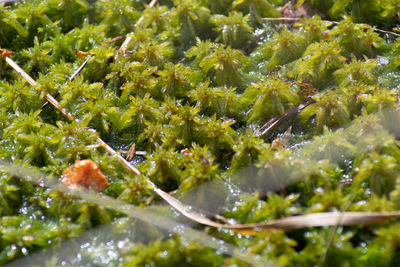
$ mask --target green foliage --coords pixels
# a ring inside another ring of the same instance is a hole
[[[382,38],[380,38],[378,34],[374,32],[370,25],[360,24],[353,23],[349,16],[343,20],[331,31],[332,35],[336,36],[339,43],[342,48],[344,55],[348,55],[352,54],[358,57],[365,55],[371,57],[375,56],[379,50],[383,48],[384,42]]]
[[[276,9],[269,1],[265,0],[236,0],[232,2],[232,8],[241,11],[245,13],[249,13],[251,17],[252,22],[255,23],[260,23],[262,22],[262,18],[267,17],[280,17],[280,13]]]
[[[158,33],[163,31],[167,29],[168,25],[168,20],[172,17],[170,13],[167,12],[169,7],[161,5],[157,5],[151,8],[149,7],[144,10],[143,9],[142,17],[143,15],[143,20],[142,24],[144,28],[151,28],[153,31]]]
[[[278,10],[289,1],[281,0],[161,0],[151,9],[146,1],[34,0],[0,5],[0,46],[13,51],[12,58],[37,81],[39,93],[22,81],[4,60],[0,58],[0,158],[58,177],[78,159],[92,159],[107,176],[110,185],[101,193],[141,207],[152,205],[155,195],[145,180],[150,179],[163,190],[193,200],[188,204],[196,208],[201,201],[218,207],[213,213],[220,213],[238,222],[261,222],[293,215],[325,211],[384,211],[400,209],[400,150],[397,117],[399,70],[400,41],[373,28],[378,27],[392,31],[398,26],[400,5],[394,0],[375,0],[309,1],[325,19],[336,19],[337,23],[322,20],[318,15],[291,24],[280,22],[263,22],[262,18],[283,16]],[[198,230],[237,246],[240,250],[259,255],[283,266],[397,266],[399,227],[394,221],[375,226],[308,228],[291,232],[273,231],[239,233],[196,226]],[[64,194],[55,189],[37,186],[25,180],[0,173],[0,263],[4,264],[78,235],[84,230],[114,221],[122,215]],[[186,266],[247,266],[237,259],[186,240],[179,235],[159,237],[159,229],[138,228],[141,234],[158,237],[143,243],[126,242],[120,253],[117,265]],[[99,135],[122,155],[134,144],[137,151],[129,161],[137,165],[144,176],[133,177],[95,141]],[[51,107],[43,107],[45,93],[57,94],[60,105],[81,121],[69,122]],[[297,107],[299,112],[281,118],[280,125],[271,128],[266,136],[260,136],[260,125]],[[72,82],[69,78],[88,57],[88,63]],[[112,38],[125,35],[131,39],[124,50],[119,48],[123,41]],[[208,192],[217,192],[220,203],[208,197]],[[197,198],[196,191],[201,185],[207,192]],[[129,232],[127,224],[121,223],[120,228]]]
[[[4,81],[0,85],[0,106],[9,112],[14,112],[19,111],[26,112],[33,111],[40,107],[40,103],[37,100],[38,94],[30,88],[26,84],[21,81],[17,81],[13,84]]]
[[[171,97],[175,97],[180,98],[184,97],[187,92],[191,89],[191,85],[190,81],[193,74],[193,71],[189,67],[185,67],[183,64],[179,64],[173,65],[175,64],[168,63],[163,70],[158,71],[157,73],[160,77],[160,86],[162,86],[161,91],[162,94],[166,94]]]
[[[246,81],[246,76],[240,68],[243,64],[246,64],[248,59],[241,51],[227,47],[221,44],[210,43],[209,41],[203,42],[197,39],[197,45],[188,50],[186,56],[190,58],[194,57],[194,65],[202,70],[204,76],[209,77],[212,82],[219,86],[225,86],[223,85],[234,86],[240,88],[244,88]]]
[[[49,8],[48,12],[49,16],[53,21],[58,20],[62,21],[62,26],[64,33],[72,29],[77,26],[81,25],[90,8],[89,3],[85,0],[62,0],[64,1],[49,0],[47,4]]]
[[[369,94],[364,94],[359,97],[365,107],[366,111],[370,113],[385,110],[389,108],[393,108],[395,106],[396,102],[396,97],[395,92],[386,88],[376,87],[368,87],[369,91]]]
[[[395,41],[391,47],[390,52],[390,54],[393,59],[390,63],[389,63],[392,68],[396,70],[400,65],[400,58],[399,54],[400,48],[400,43],[399,41]]]
[[[44,49],[40,46],[39,41],[37,37],[36,36],[34,40],[34,44],[33,48],[30,48],[22,51],[22,55],[28,58],[28,63],[24,65],[24,69],[28,72],[34,71],[37,73],[41,72],[44,73],[51,61],[49,54],[51,50],[49,49]]]
[[[308,40],[305,35],[299,32],[289,31],[285,25],[278,35],[278,33],[274,34],[273,40],[260,46],[253,52],[253,56],[256,61],[268,60],[265,70],[267,71],[271,71],[279,65],[283,65],[291,62],[301,57],[307,46]]]
[[[267,81],[263,82],[254,83],[248,87],[244,93],[244,97],[249,99],[254,103],[250,112],[248,122],[250,123],[258,121],[265,122],[277,115],[281,115],[288,109],[299,104],[299,98],[295,91],[291,87],[289,83],[283,81],[276,77],[270,77]]]
[[[96,1],[96,14],[97,12],[96,20],[107,27],[106,31],[110,36],[114,36],[120,33],[127,33],[134,28],[134,23],[139,17],[135,8],[138,4],[134,1],[126,0],[119,1],[105,0]]]
[[[235,203],[235,207],[232,207],[232,211],[228,211],[224,214],[228,217],[231,217],[242,223],[247,223],[264,221],[272,219],[285,217],[291,214],[298,212],[297,208],[292,205],[298,199],[298,195],[290,195],[286,197],[279,196],[274,194],[268,195],[266,201],[261,201],[257,194],[253,195],[246,194],[239,197],[240,202]]]
[[[355,21],[360,22],[366,22],[378,24],[394,24],[399,22],[400,17],[398,13],[399,11],[399,4],[397,1],[389,0],[360,1],[354,0],[342,0],[338,1],[328,0],[311,0],[310,2],[315,6],[320,9],[332,18],[336,20],[341,18],[347,14],[351,13]],[[304,2],[304,0],[299,2],[300,4]]]
[[[27,216],[4,216],[0,221],[1,228],[0,235],[2,241],[0,245],[1,252],[0,255],[0,262],[3,264],[12,260],[18,257],[25,256],[38,250],[38,248],[44,247],[48,247],[53,243],[59,242],[64,238],[73,237],[77,235],[80,231],[79,227],[72,224],[67,221],[62,219],[58,222],[44,222],[39,219],[35,219],[27,218]]]
[[[378,195],[387,194],[394,189],[395,182],[398,175],[398,164],[397,160],[393,157],[388,155],[380,155],[376,153],[371,153],[364,160],[358,164],[358,170],[355,174],[354,181],[355,184],[361,184],[365,181],[368,180],[369,187]]]
[[[215,162],[215,158],[208,149],[207,146],[202,147],[198,146],[194,146],[188,151],[181,151],[183,162],[184,160],[184,169],[182,177],[184,177],[180,184],[179,189],[180,192],[184,192],[189,190],[193,188],[199,184],[203,182],[210,181],[218,176],[219,171],[218,166]]]
[[[180,153],[174,151],[174,149],[165,150],[160,147],[156,147],[155,151],[149,158],[150,161],[148,169],[147,174],[151,179],[159,185],[170,190],[174,190],[177,186],[182,173],[182,168],[183,162]]]
[[[173,0],[174,7],[172,10],[172,15],[177,21],[178,27],[180,27],[180,41],[182,46],[186,47],[186,42],[192,43],[196,38],[196,36],[207,36],[206,34],[210,26],[211,26],[209,20],[211,15],[209,9],[201,5],[200,1],[196,0]]]
[[[235,153],[232,158],[231,169],[232,172],[239,170],[239,169],[255,163],[261,153],[265,151],[269,150],[268,145],[264,143],[262,139],[257,136],[252,130],[246,130],[239,138],[236,143],[233,147]]]
[[[166,60],[170,59],[173,55],[174,51],[172,47],[169,45],[172,45],[168,41],[160,43],[158,42],[150,41],[147,43],[140,43],[139,46],[138,50],[135,54],[135,55],[139,61],[142,61],[147,64],[151,66],[160,66],[165,63]]]
[[[220,40],[226,45],[228,45],[234,48],[240,48],[244,46],[250,39],[252,35],[253,28],[248,25],[249,15],[244,16],[240,13],[234,11],[230,13],[229,12],[229,16],[219,15],[214,15],[211,20],[216,26],[216,31],[220,34],[216,40]]]
[[[125,108],[119,111],[112,111],[119,116],[111,116],[112,125],[116,131],[122,138],[126,138],[136,140],[138,139],[139,143],[142,143],[143,139],[147,139],[144,131],[148,130],[148,127],[154,123],[163,121],[163,115],[158,109],[158,103],[147,94],[143,98],[137,97],[130,97],[129,99],[130,101],[126,104]],[[160,140],[151,140],[151,144],[159,143]],[[151,133],[156,135],[156,132]]]
[[[0,189],[1,193],[0,196],[1,208],[0,212],[1,216],[10,216],[18,214],[18,210],[22,207],[23,203],[23,198],[24,196],[20,189],[24,189],[24,194],[29,195],[33,194],[33,186],[28,182],[24,181],[20,181],[11,176],[3,175],[1,177],[1,184]]]
[[[314,16],[308,19],[304,19],[299,23],[294,26],[296,26],[300,27],[300,31],[305,35],[306,39],[309,43],[329,38],[329,33],[328,26],[332,26],[331,22],[326,22],[322,21],[320,16],[318,15],[314,15]]]
[[[122,266],[145,266],[149,265],[160,266],[168,266],[172,265],[181,266],[219,266],[223,265],[223,258],[221,255],[217,255],[212,249],[201,247],[200,245],[193,242],[187,243],[177,237],[165,241],[159,240],[146,245],[142,244],[132,244],[124,256],[126,257]]]
[[[160,93],[157,88],[158,80],[154,76],[157,70],[157,67],[148,67],[145,65],[138,62],[133,62],[128,65],[126,70],[124,69],[118,76],[126,77],[128,81],[121,86],[118,90],[122,90],[121,96],[120,98],[121,104],[125,104],[130,96],[135,96],[144,97],[147,93],[155,97],[160,97]],[[112,74],[107,77],[111,78]]]
[[[110,64],[113,58],[115,49],[111,47],[106,47],[104,43],[102,45],[95,47],[91,51],[94,55],[89,61],[86,68],[82,72],[82,74],[86,80],[93,82],[103,81],[105,76],[110,72]]]
[[[208,115],[212,115],[214,114],[219,118],[225,117],[232,118],[239,120],[243,120],[243,116],[245,103],[241,97],[237,94],[235,89],[231,87],[230,88],[222,87],[210,87],[210,82],[208,79],[203,83],[199,83],[194,90],[192,90],[189,94],[190,99],[196,103],[196,105],[201,106],[202,112]]]
[[[398,258],[394,256],[399,245],[398,243],[399,239],[398,231],[400,226],[396,223],[386,228],[380,228],[375,231],[377,236],[377,237],[371,245],[371,249],[366,253],[362,256],[364,261],[372,265],[377,266],[389,266],[398,264]]]
[[[351,115],[348,108],[347,98],[341,91],[337,92],[333,90],[334,91],[329,91],[321,95],[314,98],[317,101],[304,109],[301,113],[301,119],[305,121],[309,119],[310,117],[315,115],[315,122],[317,131],[321,131],[324,125],[331,127],[343,126],[350,122],[350,117]]]
[[[231,151],[231,149],[235,142],[234,136],[236,132],[230,127],[235,122],[231,120],[226,120],[218,119],[214,116],[212,116],[204,121],[202,127],[200,132],[199,130],[199,140],[195,140],[200,144],[204,145],[208,145],[213,153],[218,156],[222,156],[221,154],[227,151]]]
[[[47,33],[45,33],[47,29],[51,30],[50,25],[53,25],[53,21],[50,19],[46,13],[49,9],[46,2],[42,1],[32,1],[32,2],[20,4],[15,10],[14,16],[24,22],[23,25],[27,34],[24,34],[19,30],[21,37],[26,37],[25,41],[28,43],[32,42],[35,36],[41,36],[45,37]],[[43,41],[41,38],[39,41]]]
[[[179,105],[174,113],[170,115],[168,128],[170,129],[169,133],[166,137],[166,143],[170,146],[182,145],[184,147],[189,147],[197,138],[197,133],[202,125],[202,120],[199,115],[200,109],[199,107],[192,107],[189,105],[185,105],[183,106]]]
[[[322,40],[322,42],[310,44],[304,53],[302,58],[296,61],[292,71],[288,75],[293,76],[299,81],[309,82],[313,84],[317,88],[321,87],[325,87],[330,84],[328,77],[337,69],[343,66],[345,59],[341,54],[341,49],[337,41],[333,41],[327,42]]]
[[[66,107],[82,120],[83,125],[90,125],[97,129],[103,134],[109,132],[109,122],[116,116],[117,108],[113,106],[115,99],[112,94],[105,92],[102,83],[95,83],[91,84],[85,83],[83,84],[81,79],[77,78],[77,79],[61,87],[61,93],[64,99],[60,102],[61,106]],[[73,106],[70,102],[74,102]]]
[[[348,159],[352,157],[355,150],[356,146],[350,142],[344,134],[342,128],[336,131],[332,131],[326,128],[325,127],[323,136],[316,136],[313,141],[313,145],[306,148],[301,151],[307,156],[315,159],[319,158],[323,159],[327,159],[331,162],[337,162],[341,163]]]
[[[366,84],[377,84],[376,73],[376,60],[362,61],[358,61],[352,58],[352,62],[345,65],[340,69],[334,72],[334,76],[336,77],[338,84],[342,86],[346,86],[352,83],[356,83],[358,82]]]
[[[40,110],[38,111],[25,114],[20,114],[17,112],[18,117],[13,120],[13,123],[4,129],[3,138],[7,138],[15,148],[15,152],[16,158],[20,159],[25,162],[30,162],[35,165],[44,166],[51,164],[54,157],[54,150],[59,140],[55,138],[49,139],[48,137],[55,129],[54,125],[44,124],[38,117]]]
[[[5,4],[0,4],[0,37],[2,41],[3,46],[5,44],[9,44],[11,43],[11,39],[10,37],[15,35],[15,33],[22,37],[26,37],[28,34],[21,23],[20,23],[16,17],[15,13],[12,12],[3,5]]]
[[[287,237],[282,231],[271,231],[263,233],[264,237],[261,238],[259,237],[255,240],[255,244],[253,245],[253,249],[255,253],[260,254],[264,257],[272,258],[276,259],[276,263],[283,266],[291,266],[291,264],[294,264],[292,259],[297,253],[295,247],[298,245],[296,241]]]
[[[296,263],[305,266],[314,262],[319,262],[320,265],[325,266],[350,266],[360,264],[359,258],[361,253],[353,247],[351,240],[355,233],[348,231],[346,231],[341,228],[334,232],[333,238],[330,238],[332,232],[330,228],[326,228],[316,232],[307,232],[304,234],[307,244],[305,248],[296,256]],[[320,256],[324,254],[324,258]]]

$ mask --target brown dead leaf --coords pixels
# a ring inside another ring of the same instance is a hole
[[[284,133],[282,136],[277,138],[272,141],[271,145],[271,149],[276,150],[281,149],[285,149],[286,145],[287,145],[288,139],[291,133],[292,126],[290,126]]]
[[[66,185],[72,187],[77,187],[82,186],[86,188],[93,188],[99,192],[105,189],[108,185],[108,181],[106,177],[94,162],[88,159],[86,160],[77,160],[76,162],[63,172],[62,179],[61,181]]]
[[[131,161],[132,160],[134,155],[135,155],[136,150],[135,149],[135,143],[133,143],[127,153],[126,158],[127,161]]]
[[[75,55],[79,58],[85,58],[91,54],[88,52],[84,52],[77,50],[75,50]]]
[[[13,54],[13,52],[9,50],[5,49],[0,49],[0,56],[3,58],[5,58]]]
[[[119,36],[118,36],[114,38],[107,42],[106,41],[106,45],[110,45],[111,43],[116,42],[120,40],[121,40],[127,36],[125,35],[121,35]]]
[[[188,148],[184,148],[186,149],[183,149],[179,152],[183,155],[191,155],[192,154]]]

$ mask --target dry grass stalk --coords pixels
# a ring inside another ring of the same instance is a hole
[[[284,120],[295,115],[305,108],[311,104],[315,102],[315,100],[311,99],[306,102],[285,112],[283,115],[277,116],[268,121],[267,123],[263,125],[260,129],[262,132],[258,135],[261,137],[265,135],[269,132]]]

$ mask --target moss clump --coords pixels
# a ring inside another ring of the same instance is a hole
[[[160,1],[153,7],[143,5],[143,1],[72,1],[34,0],[0,5],[0,47],[14,51],[12,56],[38,83],[41,91],[55,95],[58,91],[60,104],[81,121],[70,123],[50,107],[41,108],[45,101],[39,93],[25,84],[4,60],[0,59],[0,158],[57,176],[77,160],[91,158],[109,179],[110,186],[102,193],[138,206],[154,206],[155,196],[143,180],[148,178],[164,190],[184,198],[193,195],[202,187],[218,193],[218,212],[241,223],[258,222],[303,213],[322,211],[387,211],[400,209],[400,163],[399,130],[393,122],[396,115],[400,59],[400,42],[391,34],[375,31],[375,26],[390,30],[400,27],[399,6],[396,0],[369,1],[306,1],[320,13],[292,24],[263,21],[262,17],[281,17],[280,10],[288,1],[247,0],[225,1],[190,0],[186,1]],[[0,172],[0,263],[5,263],[43,249],[99,225],[108,224],[122,215],[66,195],[54,189],[45,189]],[[368,227],[309,228],[286,233],[278,231],[247,236],[227,231],[197,227],[202,231],[285,266],[344,265],[396,266],[400,230],[396,220]],[[153,242],[132,244],[120,253],[121,259],[116,265],[199,266],[246,265],[239,260],[194,242],[187,242],[177,234]],[[110,158],[95,141],[98,135],[123,154],[134,143],[138,152],[131,160],[147,177],[132,177],[114,158]],[[262,137],[259,132],[289,111],[290,115]],[[90,57],[86,66],[75,79],[68,79],[85,60],[85,55]],[[203,193],[192,205],[214,200]],[[122,35],[131,38],[125,49],[119,50],[124,38],[113,39]]]

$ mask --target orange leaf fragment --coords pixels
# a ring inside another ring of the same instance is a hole
[[[5,49],[0,49],[0,56],[3,58],[5,58],[13,54],[13,52],[9,50]]]
[[[132,160],[134,156],[136,151],[135,148],[135,144],[134,142],[127,153],[126,158],[127,161],[131,161]]]
[[[88,52],[84,52],[77,50],[75,50],[75,55],[79,58],[85,58],[91,54]]]
[[[108,181],[105,175],[101,171],[97,165],[92,161],[88,159],[84,160],[78,160],[72,165],[68,169],[64,170],[61,181],[66,185],[72,187],[77,187],[82,186],[86,188],[92,188],[99,192],[105,189],[108,185]]]

